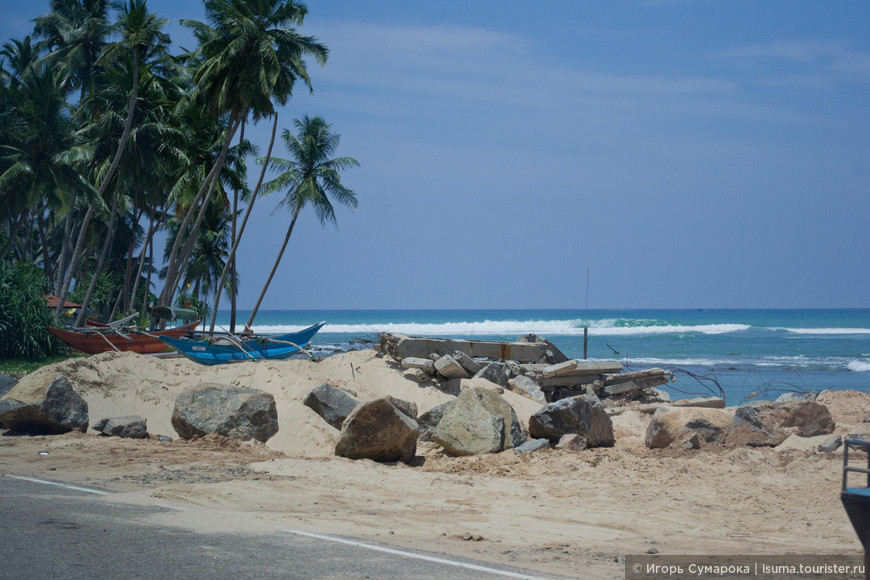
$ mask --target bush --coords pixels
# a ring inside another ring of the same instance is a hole
[[[42,271],[27,263],[6,264],[0,263],[0,359],[15,359],[36,360],[59,354],[63,344],[47,331],[45,327],[53,324],[53,317],[43,297],[49,287]]]

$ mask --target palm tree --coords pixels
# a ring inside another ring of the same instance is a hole
[[[331,126],[320,117],[309,118],[306,114],[301,120],[294,121],[298,134],[294,136],[289,130],[283,130],[282,139],[293,160],[273,158],[271,163],[273,168],[284,172],[265,186],[265,191],[269,192],[286,189],[286,194],[282,201],[293,214],[282,245],[272,269],[246,325],[251,326],[281,260],[299,214],[307,205],[311,205],[322,226],[329,222],[337,224],[334,209],[330,197],[340,204],[355,210],[358,206],[358,201],[354,192],[341,184],[340,172],[360,164],[352,157],[331,157],[339,146],[340,135],[330,132]]]
[[[61,63],[66,67],[69,73],[67,86],[70,90],[80,88],[80,101],[93,90],[98,68],[98,60],[105,44],[105,40],[109,33],[108,10],[109,4],[108,0],[51,0],[49,13],[35,19],[34,33],[45,40],[41,46],[50,51],[47,56],[49,61]]]
[[[82,136],[73,119],[64,92],[65,73],[54,70],[48,63],[40,62],[28,67],[24,74],[7,87],[3,87],[5,107],[0,154],[3,169],[0,175],[0,190],[3,202],[0,206],[0,218],[8,224],[9,238],[0,252],[0,259],[11,250],[16,230],[21,227],[30,210],[47,205],[61,212],[71,212],[76,192],[93,188],[81,177],[79,170],[82,164],[90,159],[90,149],[84,145]]]
[[[194,76],[196,87],[195,99],[202,104],[214,115],[227,118],[226,141],[221,155],[203,183],[180,228],[169,257],[166,282],[159,303],[167,306],[171,301],[183,264],[187,261],[196,242],[196,236],[214,189],[216,177],[220,174],[229,144],[242,122],[250,115],[256,121],[275,112],[274,105],[287,103],[296,80],[301,80],[311,89],[304,56],[311,56],[323,66],[328,56],[328,49],[313,38],[299,34],[290,25],[301,25],[307,12],[305,5],[295,0],[205,0],[205,14],[211,25],[184,19],[181,24],[191,27],[200,45],[191,58],[199,59],[199,66]],[[189,233],[187,227],[198,207],[199,212]],[[182,235],[188,236],[182,247]]]
[[[120,42],[106,48],[101,56],[101,61],[110,62],[129,56],[132,61],[129,66],[132,77],[130,96],[126,121],[113,160],[102,180],[98,194],[103,195],[116,171],[129,138],[135,114],[139,87],[140,63],[150,64],[154,61],[166,60],[170,37],[160,30],[168,21],[148,12],[145,0],[127,0],[126,4],[116,6],[121,12],[121,17],[115,27],[123,37]],[[111,244],[114,229],[110,229],[106,236],[103,250],[95,273],[83,300],[76,326],[82,323],[99,275],[105,263],[105,257]],[[77,248],[81,245],[83,233],[86,229],[95,208],[92,204],[85,215],[81,228]],[[65,277],[59,298],[63,301],[68,283]],[[117,198],[112,203],[113,212],[110,224],[114,224]],[[77,254],[74,250],[74,261]]]
[[[277,111],[273,117],[273,124],[269,146],[266,155],[261,164],[261,170],[258,181],[251,195],[240,228],[235,232],[235,218],[233,222],[233,242],[227,262],[222,272],[217,286],[211,320],[210,332],[213,336],[222,290],[230,268],[232,271],[231,277],[236,277],[235,262],[236,253],[262,184],[270,160],[277,128],[278,116]],[[232,307],[230,327],[230,332],[235,333],[235,314],[236,294],[232,293]]]

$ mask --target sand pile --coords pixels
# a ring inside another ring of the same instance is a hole
[[[335,355],[319,362],[301,359],[209,366],[200,365],[186,359],[161,359],[133,353],[106,353],[86,358],[73,359],[43,368],[40,372],[64,374],[88,403],[91,423],[107,416],[140,415],[147,419],[149,434],[176,436],[170,421],[176,397],[185,387],[207,382],[260,389],[274,396],[278,412],[279,432],[267,442],[268,448],[291,455],[316,457],[333,455],[338,432],[302,403],[311,390],[325,382],[355,392],[359,400],[364,401],[388,395],[416,404],[419,415],[454,397],[433,386],[420,385],[404,377],[401,368],[376,354],[372,349]],[[539,409],[541,405],[506,390],[502,395],[514,408],[523,425],[527,429],[529,416]]]

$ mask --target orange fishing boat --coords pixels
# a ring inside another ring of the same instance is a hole
[[[200,322],[196,321],[185,325],[170,329],[155,331],[105,329],[90,328],[86,329],[64,330],[51,327],[47,327],[49,331],[74,349],[90,354],[96,354],[110,351],[133,352],[141,354],[151,354],[163,352],[168,349],[167,345],[160,341],[160,336],[176,338],[181,338],[193,332]]]

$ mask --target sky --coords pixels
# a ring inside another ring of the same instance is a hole
[[[336,155],[355,157],[361,166],[344,172],[342,182],[359,196],[357,211],[337,207],[337,226],[322,227],[312,212],[302,213],[262,309],[612,308],[870,308],[870,35],[870,2],[757,0],[463,1],[310,0],[302,31],[328,45],[331,54],[325,67],[309,62],[313,95],[302,84],[279,114],[279,132],[304,115],[323,117],[342,138]],[[259,200],[240,248],[240,308],[253,306],[284,238],[290,216],[274,196]],[[150,9],[173,22],[168,29],[177,46],[193,47],[192,36],[177,24],[180,18],[204,19],[200,0],[149,0]],[[49,5],[1,0],[0,40],[23,37]],[[271,126],[266,121],[247,129],[247,136],[265,151]],[[277,142],[273,155],[287,157]]]

